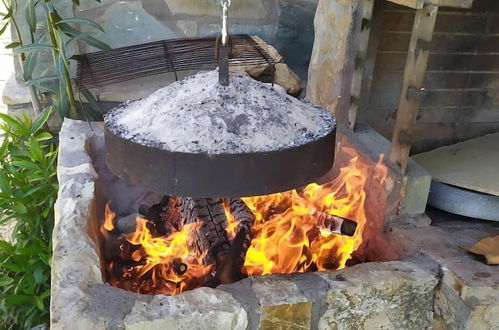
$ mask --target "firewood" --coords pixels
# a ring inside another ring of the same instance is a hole
[[[171,235],[172,232],[180,230],[183,226],[181,215],[177,206],[177,197],[164,196],[160,203],[152,206],[145,212],[145,218],[149,221],[147,226],[151,233],[155,237]]]
[[[209,250],[208,254],[215,263],[226,255],[229,250],[230,246],[226,230],[228,223],[225,213],[223,199],[216,199],[196,198],[194,200],[197,219],[203,223],[200,229],[200,233],[206,240],[208,242]]]
[[[229,200],[230,211],[238,225],[237,228],[237,233],[234,239],[233,239],[231,247],[223,262],[219,266],[217,263],[217,279],[222,284],[232,283],[243,278],[242,270],[247,252],[250,246],[252,237],[252,227],[255,221],[255,216],[246,204],[240,198],[234,198]]]
[[[237,233],[242,232],[241,253],[241,257],[243,264],[246,254],[246,253],[250,246],[252,238],[252,234],[251,230],[254,224],[255,220],[255,216],[253,213],[245,203],[244,201],[238,198],[234,198],[230,200],[230,211],[237,223],[238,221]]]

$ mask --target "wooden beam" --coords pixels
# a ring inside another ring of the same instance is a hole
[[[385,1],[380,0],[375,1],[371,19],[369,26],[369,39],[363,67],[363,75],[360,93],[359,108],[360,113],[367,115],[370,110],[371,88],[374,76],[374,72],[381,33],[383,20],[383,10]]]
[[[389,159],[398,165],[404,174],[407,167],[416,118],[420,102],[423,89],[423,81],[427,66],[429,55],[429,42],[431,42],[438,12],[438,7],[430,4],[416,11],[407,58],[404,74],[404,76],[392,141]]]
[[[359,106],[363,85],[364,72],[368,46],[371,35],[371,22],[375,0],[361,0],[359,3],[359,11],[361,15],[360,27],[358,32],[357,38],[355,38],[355,43],[358,47],[356,54],[355,66],[352,78],[351,95],[347,118],[347,124],[350,129],[354,129],[357,118],[357,114]]]
[[[432,4],[438,6],[452,7],[463,8],[471,8],[474,0],[388,0],[388,1],[404,6],[416,9],[421,9],[425,4]]]

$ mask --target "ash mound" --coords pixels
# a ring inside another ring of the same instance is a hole
[[[126,103],[108,113],[105,117],[105,125],[114,134],[139,144],[175,152],[215,154],[261,152],[265,152],[285,149],[306,144],[327,135],[336,127],[335,117],[326,110],[289,96],[276,87],[258,82],[245,74],[231,74],[229,87],[218,85],[218,71],[209,71],[183,79],[157,91],[148,97],[140,100]]]

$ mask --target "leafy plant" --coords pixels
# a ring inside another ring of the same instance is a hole
[[[96,99],[91,92],[85,89],[81,90],[81,94],[75,92],[70,74],[70,60],[79,60],[78,55],[68,56],[69,50],[72,45],[79,41],[102,50],[110,50],[109,46],[88,33],[79,31],[75,26],[85,25],[97,31],[103,31],[102,27],[93,21],[79,17],[64,18],[60,16],[52,0],[27,0],[27,5],[25,11],[25,19],[29,32],[28,38],[24,38],[15,15],[19,8],[17,0],[1,0],[7,9],[7,12],[0,15],[4,24],[0,29],[0,35],[6,31],[9,24],[13,25],[17,40],[7,46],[17,54],[22,67],[23,78],[28,85],[35,113],[40,113],[43,104],[52,103],[59,113],[61,117],[101,119],[101,113]],[[43,53],[48,51],[52,53],[53,67],[46,69],[44,74],[38,77],[33,77],[39,59]],[[45,17],[44,22],[38,22],[37,12],[42,7]],[[79,6],[79,0],[73,0],[72,2]],[[67,6],[72,5],[68,2],[62,4]],[[48,95],[49,102],[43,97]]]
[[[47,323],[49,315],[50,289],[51,236],[54,217],[53,208],[58,188],[56,172],[57,149],[51,134],[42,130],[52,110],[48,106],[34,123],[25,115],[21,118],[16,118],[0,113],[0,128],[3,132],[0,137],[1,142],[0,147],[0,226],[15,218],[15,224],[10,242],[0,240],[0,329],[30,328],[39,324]]]

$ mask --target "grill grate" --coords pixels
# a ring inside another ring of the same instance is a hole
[[[212,70],[219,66],[215,55],[217,51],[216,44],[217,40],[214,36],[204,38],[189,38],[165,40],[114,49],[110,51],[85,54],[80,56],[77,71],[77,88],[93,88],[153,75],[172,72],[177,76],[177,72],[192,70]],[[247,35],[235,35],[230,38],[232,55],[229,61],[229,66],[243,66],[272,64],[276,62],[254,39]]]

